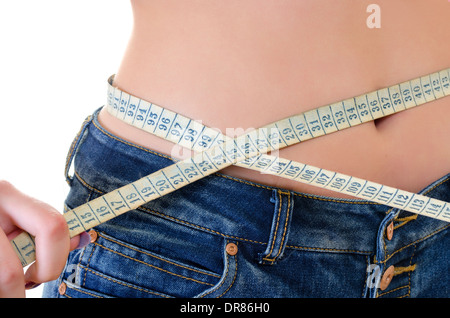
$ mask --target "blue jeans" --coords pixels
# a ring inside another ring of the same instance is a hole
[[[398,210],[368,201],[341,199],[304,194],[254,183],[218,173],[203,179],[98,226],[92,234],[95,241],[82,249],[71,252],[64,270],[59,278],[45,285],[43,297],[150,297],[165,298],[180,297],[231,298],[264,297],[282,298],[295,297],[448,297],[450,290],[450,239],[448,223]],[[97,120],[98,111],[85,121],[79,134],[75,139],[68,157],[67,171],[74,157],[74,176],[68,178],[71,188],[65,203],[68,210],[173,163],[170,157],[125,141],[104,130]],[[446,201],[450,200],[450,173],[424,189],[421,193]]]

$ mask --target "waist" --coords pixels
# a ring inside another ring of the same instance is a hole
[[[447,145],[450,131],[443,115],[449,111],[448,102],[444,99],[394,115],[384,120],[390,122],[381,122],[379,128],[371,122],[332,134],[311,140],[307,142],[281,149],[277,155],[283,158],[350,175],[412,192],[418,192],[434,180],[449,172],[450,164],[450,151]],[[174,151],[174,144],[133,127],[110,115],[104,108],[99,115],[99,121],[106,130],[128,141],[178,159],[185,159],[190,150]],[[239,167],[233,166],[220,171],[224,174],[267,185],[310,194],[342,198],[352,198],[347,195],[282,178]],[[427,125],[416,130],[416,123],[420,120]],[[221,132],[226,133],[226,128]]]
[[[265,242],[273,220],[274,211],[273,196],[284,195],[283,200],[289,200],[293,209],[288,247],[316,250],[357,251],[363,254],[373,253],[373,244],[381,221],[387,217],[394,210],[386,206],[363,200],[336,199],[294,192],[227,176],[219,173],[211,175],[169,194],[143,205],[138,212],[143,218],[148,213],[186,224],[201,230],[213,233],[259,243]],[[73,187],[66,203],[72,208],[85,202],[84,192],[91,198],[111,191],[173,163],[168,156],[122,140],[106,131],[99,122],[96,113],[76,152],[75,161],[76,181],[79,187]],[[421,192],[428,196],[448,201],[449,174],[425,187]],[[447,223],[421,216],[422,231],[411,231],[411,240],[416,240],[419,235],[425,235],[447,226]],[[128,222],[128,218],[118,218],[117,221],[121,228]],[[412,215],[407,212],[402,212],[400,218]],[[336,233],[346,233],[349,235],[336,235]],[[108,159],[105,163],[105,154]]]

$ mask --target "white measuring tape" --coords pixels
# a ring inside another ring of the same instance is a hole
[[[108,112],[129,124],[165,139],[197,152],[192,156],[88,202],[64,214],[72,237],[111,219],[231,165],[235,165],[309,184],[429,217],[450,222],[450,203],[373,182],[266,154],[268,152],[357,125],[398,112],[450,95],[450,68],[396,85],[308,111],[273,123],[247,133],[233,139],[198,122],[166,109],[128,94],[112,86],[112,77],[109,81],[107,105]],[[23,265],[27,265],[35,260],[35,247],[34,238],[24,231],[11,242]]]

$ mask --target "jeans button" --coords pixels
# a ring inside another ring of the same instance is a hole
[[[231,256],[233,256],[237,254],[238,250],[238,248],[236,244],[232,243],[228,243],[226,246],[226,252]]]
[[[383,275],[381,279],[379,288],[382,290],[385,290],[389,285],[394,275],[394,269],[395,269],[393,265],[392,265],[388,268],[387,268]]]
[[[386,231],[386,236],[388,240],[391,240],[393,236],[394,228],[393,222],[392,222],[387,226]]]

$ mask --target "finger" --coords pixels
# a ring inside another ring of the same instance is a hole
[[[70,244],[69,234],[67,226],[63,217],[62,221],[58,218],[50,218],[44,227],[37,230],[35,235],[36,249],[36,262],[30,266],[25,275],[25,280],[37,283],[41,283],[56,279],[63,269],[69,252]]]
[[[81,240],[80,239],[80,235],[78,235],[70,239],[70,251],[75,250],[79,245]]]
[[[0,185],[0,205],[3,214],[7,214],[13,223],[35,237],[36,247],[36,263],[28,269],[25,279],[36,283],[46,282],[57,278],[61,272],[64,266],[69,252],[70,242],[68,226],[63,216],[55,209],[49,205],[26,195],[7,183],[2,182]]]
[[[26,231],[35,237],[39,231],[40,231],[47,226],[52,227],[54,222],[61,222],[63,218],[61,214],[56,209],[45,203],[29,196],[16,189],[13,185],[5,181],[0,181],[0,206],[2,223],[9,222],[9,227],[16,226]]]
[[[41,263],[35,262],[29,266],[25,275],[25,288],[27,289],[36,287],[44,281],[53,280],[48,278],[42,278],[37,272],[38,268],[36,267]],[[82,232],[81,234],[74,237],[70,239],[70,251],[77,249],[80,249],[84,247],[89,244],[91,239],[90,235],[86,232]]]
[[[83,248],[88,245],[91,241],[91,236],[86,232],[82,232],[82,233],[74,237],[70,240],[70,250],[79,249]]]
[[[38,278],[33,278],[39,275],[36,274],[37,267],[36,269],[36,263],[32,263],[28,268],[25,277],[25,289],[37,287],[41,282],[35,282],[40,279]],[[70,239],[70,251],[77,249],[79,249],[85,247],[90,241],[90,237],[88,233],[86,232],[81,233],[81,234],[74,237]]]
[[[22,266],[19,259],[15,253],[9,240],[3,231],[0,228],[0,298],[12,298],[25,297],[25,289],[24,287],[25,283],[23,271]]]

